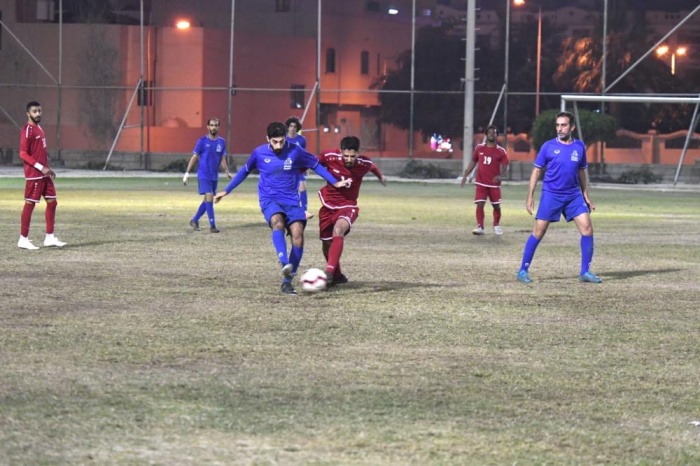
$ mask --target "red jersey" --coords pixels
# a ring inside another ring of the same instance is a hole
[[[501,181],[494,181],[494,178],[501,175],[501,167],[508,165],[509,161],[505,149],[498,145],[489,148],[485,143],[476,145],[473,154],[472,161],[476,163],[477,169],[475,179],[475,184],[490,187],[497,187],[501,185]]]
[[[370,159],[361,155],[357,157],[355,165],[351,168],[345,167],[341,150],[325,151],[319,155],[320,164],[326,168],[337,180],[347,179],[352,178],[352,183],[350,187],[337,188],[330,184],[328,184],[319,191],[319,195],[322,205],[330,209],[338,209],[357,206],[357,201],[363,177],[370,171],[379,178],[383,177],[380,171]]]
[[[33,166],[37,162],[44,166],[48,166],[49,162],[47,150],[46,138],[42,128],[38,124],[34,125],[27,123],[21,131],[19,157],[24,163],[24,171],[26,180],[40,179],[46,176],[41,171]]]

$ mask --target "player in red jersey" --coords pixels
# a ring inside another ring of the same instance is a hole
[[[329,286],[348,282],[347,277],[341,272],[340,259],[344,245],[344,238],[350,231],[359,214],[359,209],[357,202],[364,175],[371,171],[385,187],[386,180],[376,165],[368,158],[358,154],[360,142],[356,136],[346,136],[341,141],[341,149],[322,152],[319,156],[320,163],[339,180],[351,179],[352,183],[346,187],[337,188],[329,183],[318,192],[322,206],[319,212],[319,227],[323,253],[327,261],[326,270]]]
[[[507,170],[509,161],[505,149],[497,144],[498,128],[491,124],[485,131],[486,139],[485,143],[479,144],[475,147],[470,163],[464,172],[461,183],[462,188],[467,181],[471,181],[471,171],[477,166],[475,181],[476,187],[475,197],[477,228],[473,230],[473,235],[484,235],[485,206],[486,200],[490,199],[493,209],[493,230],[496,235],[500,235],[504,232],[500,226],[501,212],[500,206],[501,200],[501,181]]]
[[[44,246],[62,247],[66,244],[54,236],[55,215],[57,205],[56,192],[54,182],[55,174],[48,165],[48,157],[45,133],[39,124],[42,116],[42,108],[40,103],[34,101],[27,103],[26,110],[28,120],[21,132],[19,157],[23,161],[25,178],[25,202],[21,217],[21,232],[18,244],[19,248],[31,250],[40,249],[30,241],[28,237],[32,213],[36,204],[40,202],[42,195],[45,199],[47,204],[45,213],[46,227],[46,236],[44,242]]]

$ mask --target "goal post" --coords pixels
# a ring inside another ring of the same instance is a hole
[[[683,162],[699,120],[700,96],[694,97],[687,97],[640,94],[601,95],[591,94],[565,94],[561,96],[561,111],[565,111],[567,107],[567,103],[572,103],[579,137],[581,141],[585,141],[581,130],[577,102],[593,102],[597,103],[606,102],[658,104],[658,103],[677,104],[695,104],[695,107],[684,145],[680,156],[673,184],[676,185],[679,177]]]

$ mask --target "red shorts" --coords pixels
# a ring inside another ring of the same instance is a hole
[[[485,202],[488,198],[492,204],[501,204],[501,187],[488,187],[480,185],[476,185],[475,198],[475,203],[481,202]]]
[[[56,195],[55,186],[52,178],[48,177],[44,177],[40,179],[26,180],[25,189],[25,200],[30,202],[39,203],[42,196],[46,199],[56,199]]]
[[[324,206],[322,206],[319,213],[319,235],[321,240],[328,240],[332,239],[334,226],[339,219],[345,219],[350,225],[350,230],[359,215],[359,207],[355,206],[338,209],[330,209]]]

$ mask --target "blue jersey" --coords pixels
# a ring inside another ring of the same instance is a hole
[[[214,181],[218,180],[219,174],[219,169],[222,159],[226,153],[226,147],[225,140],[218,136],[214,141],[207,136],[203,136],[197,142],[193,151],[194,154],[198,155],[199,159],[197,175],[198,179],[210,181]]]
[[[331,184],[338,182],[323,166],[319,165],[319,161],[315,156],[296,145],[286,142],[278,155],[273,151],[269,144],[261,145],[254,150],[245,164],[226,188],[227,194],[234,190],[256,167],[260,174],[258,186],[259,199],[261,203],[265,201],[273,200],[281,204],[298,205],[299,201],[298,187],[300,174],[307,169],[313,170]]]
[[[298,133],[295,137],[291,138],[288,135],[286,138],[287,141],[293,144],[295,144],[299,146],[304,149],[306,149],[306,139]]]
[[[576,194],[581,192],[579,176],[579,171],[587,168],[585,145],[580,141],[575,139],[568,145],[555,138],[544,143],[535,159],[534,166],[541,169],[546,169],[541,190],[560,195]]]

